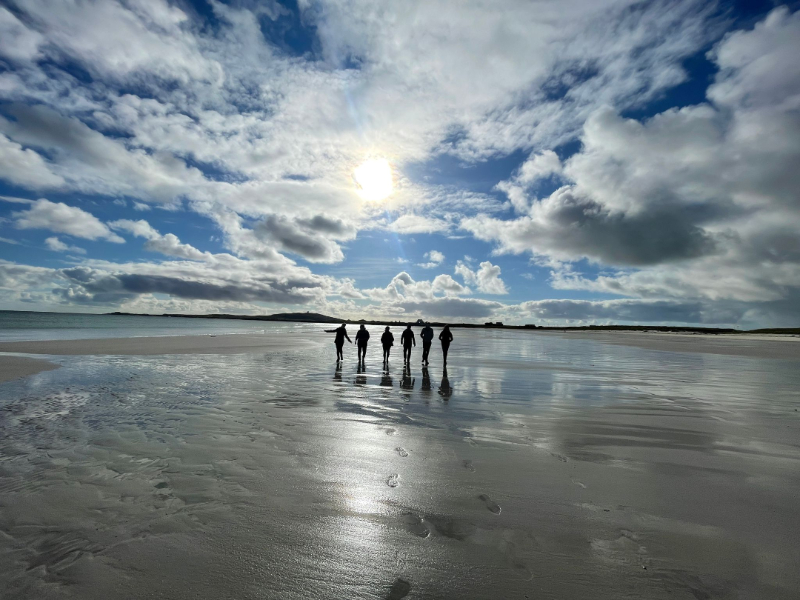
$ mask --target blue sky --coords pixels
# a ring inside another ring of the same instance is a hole
[[[29,0],[0,5],[0,308],[21,310],[263,313],[312,310],[349,318],[372,317],[551,324],[618,323],[672,323],[738,327],[797,326],[800,301],[800,173],[800,16],[798,3],[601,0],[377,3],[354,0],[284,2],[125,0],[51,3]],[[393,192],[379,201],[366,200],[353,179],[356,167],[375,159],[391,164]]]

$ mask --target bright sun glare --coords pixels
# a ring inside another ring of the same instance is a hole
[[[392,172],[389,163],[384,159],[369,159],[354,170],[353,176],[360,194],[365,200],[374,201],[380,201],[387,197],[392,191]]]

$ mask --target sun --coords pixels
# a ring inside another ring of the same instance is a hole
[[[388,161],[384,159],[377,158],[368,160],[355,169],[353,173],[353,178],[363,199],[370,201],[379,201],[385,199],[392,191],[393,186],[392,181],[392,171]]]

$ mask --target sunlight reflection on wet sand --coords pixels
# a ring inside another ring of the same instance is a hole
[[[356,369],[354,352],[337,369],[329,339],[310,334],[310,349],[267,354],[95,357],[52,356],[62,368],[0,386],[0,589],[4,598],[214,597],[498,597],[550,595],[561,597],[791,597],[800,586],[798,549],[792,534],[800,524],[794,501],[800,492],[799,371],[796,361],[653,350],[522,332],[457,331],[446,376],[434,351],[430,368],[420,369],[418,351],[406,372],[397,354],[385,371],[373,345],[365,369]]]

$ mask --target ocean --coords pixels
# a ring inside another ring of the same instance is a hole
[[[244,333],[275,332],[286,332],[306,329],[305,324],[274,322],[174,317],[69,313],[0,311],[0,341],[79,339],[189,335],[214,335]]]

